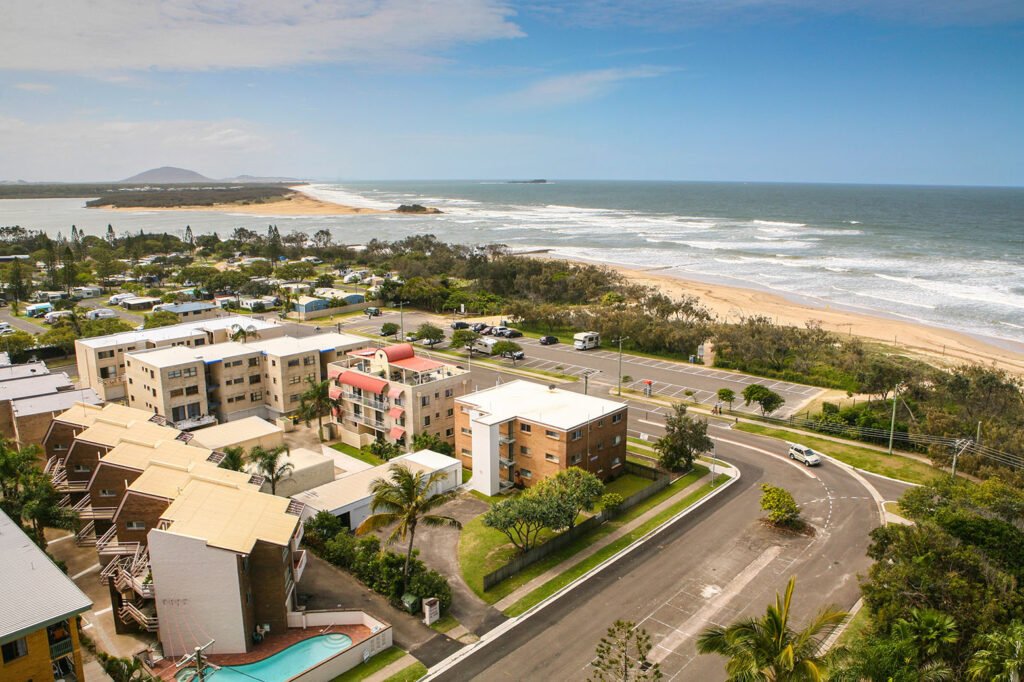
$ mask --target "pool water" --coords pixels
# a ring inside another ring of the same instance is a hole
[[[207,669],[205,678],[211,682],[284,682],[348,649],[352,644],[351,638],[343,634],[335,633],[316,636],[297,643],[260,661],[248,664],[233,666],[225,666],[215,671]],[[181,671],[176,676],[178,682],[188,682],[195,674],[188,671]]]

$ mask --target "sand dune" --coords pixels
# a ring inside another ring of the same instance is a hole
[[[255,204],[217,204],[206,206],[142,207],[103,207],[103,210],[126,212],[170,211],[237,213],[266,216],[342,215],[391,213],[384,210],[347,206],[318,200],[303,194],[297,193],[280,200]]]

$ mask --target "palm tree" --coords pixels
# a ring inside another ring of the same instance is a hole
[[[979,635],[976,641],[979,646],[969,661],[967,671],[970,680],[998,682],[1020,682],[1024,676],[1024,623],[1015,620],[1005,630]]]
[[[742,620],[726,627],[711,627],[701,633],[696,646],[700,653],[717,653],[729,659],[726,668],[730,682],[792,682],[810,680],[816,682],[824,677],[826,658],[818,653],[822,643],[842,622],[847,614],[830,606],[824,608],[801,630],[793,630],[789,623],[792,596],[795,584],[795,576],[789,580],[784,597],[777,594],[775,604],[768,607],[763,617]]]
[[[287,455],[289,449],[285,444],[268,450],[258,445],[250,449],[248,456],[249,461],[255,464],[258,472],[270,482],[272,494],[276,495],[276,486],[278,482],[290,476],[294,468],[291,462],[281,462],[281,454]]]
[[[314,417],[318,424],[318,434],[320,442],[324,442],[323,427],[323,415],[336,406],[336,402],[330,398],[330,380],[318,381],[312,377],[307,377],[308,388],[300,395],[299,417],[309,426]]]
[[[422,471],[413,472],[403,464],[395,464],[390,467],[390,480],[382,478],[375,479],[371,485],[372,498],[370,506],[371,515],[366,518],[355,531],[358,536],[396,523],[387,540],[388,544],[408,536],[408,546],[403,575],[403,594],[408,590],[409,572],[417,526],[420,522],[429,527],[462,527],[460,521],[448,516],[434,515],[430,513],[454,498],[454,491],[435,495],[430,492],[446,475],[438,470],[426,476]]]
[[[249,338],[258,339],[259,334],[254,325],[244,326],[236,323],[232,325],[230,337],[231,341],[245,343]]]
[[[218,467],[236,471],[242,471],[246,462],[245,449],[240,446],[230,446],[223,449],[224,457]]]
[[[952,678],[952,670],[946,665],[945,660],[950,648],[958,641],[958,634],[955,620],[947,614],[930,608],[911,608],[909,618],[900,618],[893,625],[893,637],[908,648],[912,664],[918,673],[918,680],[939,680]]]

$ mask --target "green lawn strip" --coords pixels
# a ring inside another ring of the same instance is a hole
[[[862,605],[862,607],[850,621],[836,643],[836,646],[850,646],[864,631],[871,624],[871,620],[868,607]]]
[[[429,626],[439,633],[446,633],[460,625],[459,621],[450,614],[447,614]]]
[[[701,465],[695,465],[694,469],[654,495],[624,512],[613,521],[603,524],[592,532],[580,537],[500,583],[488,591],[483,591],[482,580],[484,575],[497,569],[515,556],[516,550],[502,533],[483,525],[482,517],[477,517],[464,526],[459,544],[459,560],[463,578],[473,591],[488,603],[495,603],[549,569],[570,558],[587,547],[676,494],[708,473],[708,469]]]
[[[367,452],[344,443],[334,443],[329,447],[364,462],[376,466],[385,463],[383,460]]]
[[[490,505],[492,505],[508,497],[506,495],[489,496],[476,490],[470,490],[469,493],[478,499]]]
[[[652,484],[652,480],[635,475],[626,473],[605,485],[604,494],[614,493],[620,495],[623,499],[627,498]]]
[[[627,442],[637,446],[651,450],[654,448],[651,442],[639,438],[633,437],[627,437]]]
[[[709,482],[626,534],[571,567],[567,570],[530,593],[505,610],[504,614],[510,617],[518,616],[542,601],[640,538],[681,511],[695,503],[721,485],[713,487]]]
[[[409,666],[396,674],[386,678],[385,682],[414,682],[427,674],[428,670],[424,664],[418,662]]]
[[[462,472],[462,484],[466,484],[470,482],[472,478],[473,474],[472,470],[468,468],[463,467]]]
[[[363,680],[394,662],[400,659],[406,655],[405,651],[393,646],[335,678],[332,682],[354,682],[359,680]]]
[[[926,484],[944,475],[940,470],[919,461],[897,455],[890,455],[854,445],[827,440],[800,433],[755,424],[739,423],[734,428],[744,431],[776,438],[787,441],[797,441],[818,451],[859,469],[913,483]]]

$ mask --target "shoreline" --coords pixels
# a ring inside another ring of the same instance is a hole
[[[267,216],[298,216],[357,215],[395,213],[389,210],[348,206],[313,198],[299,191],[282,199],[262,203],[240,204],[229,203],[204,206],[193,205],[156,207],[115,207],[109,206],[95,207],[101,210],[119,212],[132,212],[136,213],[156,211],[161,212],[197,212],[234,213]]]
[[[619,273],[631,282],[655,287],[664,293],[678,297],[684,295],[696,296],[713,314],[725,321],[735,321],[741,316],[764,315],[774,319],[778,325],[801,326],[811,320],[820,321],[823,329],[842,335],[849,335],[890,346],[940,366],[951,366],[964,363],[992,365],[1018,376],[1024,376],[1024,347],[1018,350],[1000,343],[1019,345],[1010,340],[998,340],[955,330],[835,307],[811,305],[774,292],[697,280],[671,273],[671,268],[660,267],[648,269],[618,265],[596,260],[569,257],[549,251],[519,254],[528,257],[574,261],[607,267]]]

